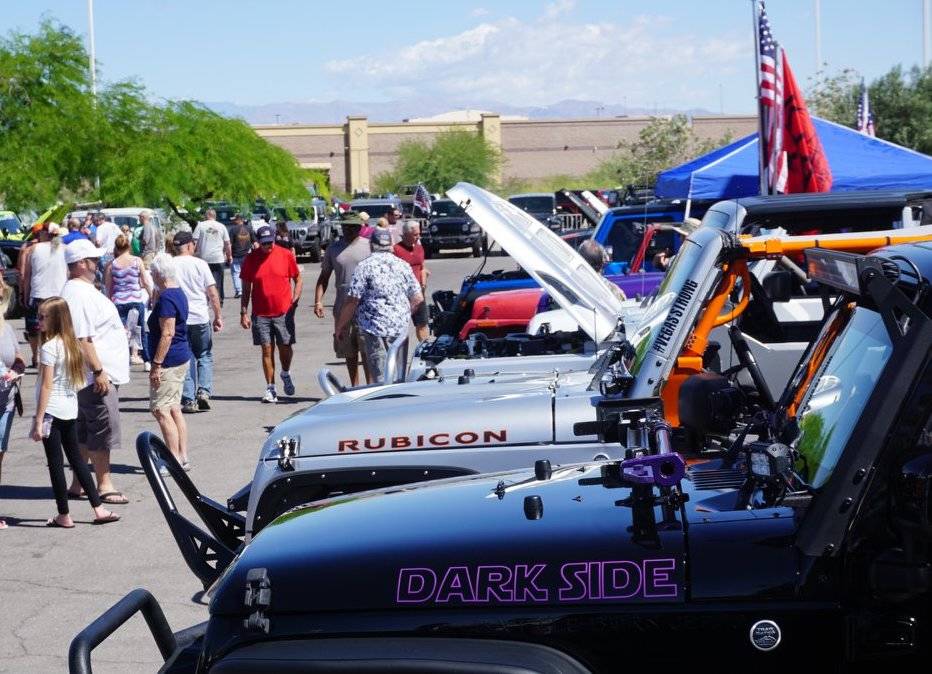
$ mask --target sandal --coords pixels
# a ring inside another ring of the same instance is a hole
[[[0,519],[0,530],[6,529],[8,528],[8,524],[7,523],[4,519]]]
[[[100,494],[101,503],[112,505],[124,505],[129,503],[129,500],[124,496],[122,492],[116,491],[112,491],[106,492]]]
[[[101,525],[109,523],[118,521],[120,520],[120,516],[112,512],[109,513],[109,514],[103,517],[95,518],[92,522],[92,524],[97,525]]]
[[[73,523],[69,526],[60,524],[55,518],[49,518],[44,526],[51,528],[59,528],[68,529],[76,527]]]

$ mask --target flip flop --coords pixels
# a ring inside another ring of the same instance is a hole
[[[101,525],[109,523],[119,521],[121,517],[112,512],[108,515],[100,518],[95,518],[92,522],[92,524],[97,525]]]
[[[116,491],[112,491],[99,494],[102,503],[110,505],[121,505],[128,504],[129,500],[124,496],[122,492]]]
[[[8,525],[4,519],[0,519],[0,530],[7,529],[8,527]]]
[[[73,528],[76,526],[73,524],[69,526],[63,525],[59,523],[53,518],[49,518],[44,526],[51,528],[59,528],[68,529]]]

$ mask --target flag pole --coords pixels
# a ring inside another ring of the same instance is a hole
[[[751,0],[753,33],[754,37],[755,71],[755,94],[758,134],[758,155],[759,177],[759,194],[767,194],[767,185],[765,172],[763,128],[760,99],[760,75],[761,71],[760,58],[760,42],[758,8],[758,0]]]

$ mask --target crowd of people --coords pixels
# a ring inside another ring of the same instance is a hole
[[[165,234],[146,211],[138,214],[139,227],[118,226],[101,212],[71,218],[63,225],[39,223],[19,254],[20,301],[26,309],[25,334],[32,357],[28,367],[12,327],[2,318],[14,292],[0,280],[0,470],[16,413],[22,414],[19,386],[26,367],[36,368],[35,412],[28,437],[43,444],[57,512],[45,524],[53,528],[74,528],[69,502],[87,500],[96,525],[117,522],[121,517],[107,507],[129,503],[113,482],[109,457],[121,448],[119,389],[130,381],[132,365],[141,366],[149,380],[149,409],[170,452],[184,470],[190,470],[186,414],[210,411],[213,391],[213,334],[222,330],[225,270],[229,265],[235,298],[240,300],[240,323],[260,349],[264,404],[277,402],[276,352],[283,394],[292,397],[296,391],[291,369],[296,334],[295,317],[304,283],[285,223],[250,225],[240,214],[233,217],[230,228],[217,221],[212,208],[192,231],[177,230],[166,248]],[[427,312],[424,297],[428,277],[416,221],[404,221],[396,210],[370,227],[366,214],[346,214],[342,220],[342,238],[328,246],[315,287],[314,315],[325,318],[323,299],[331,278],[335,277],[333,348],[346,363],[351,385],[358,385],[361,363],[367,384],[383,380],[390,345],[409,332],[412,319],[418,340],[427,336]],[[65,479],[65,459],[72,469],[71,483]],[[0,530],[8,524],[0,517]]]

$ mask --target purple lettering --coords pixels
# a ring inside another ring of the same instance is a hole
[[[514,577],[514,600],[519,602],[524,601],[548,601],[549,593],[547,589],[538,587],[537,582],[538,577],[546,567],[546,564],[536,564],[529,567],[528,565],[516,565]]]
[[[601,563],[601,575],[603,592],[601,598],[606,600],[619,599],[626,599],[637,595],[641,588],[641,569],[637,563],[629,561],[607,561]]]
[[[423,603],[431,600],[436,584],[436,574],[431,569],[423,568],[403,568],[399,570],[397,593],[397,603]]]
[[[449,568],[446,573],[438,588],[435,600],[438,603],[445,603],[449,601],[453,598],[458,598],[464,602],[474,602],[476,593],[471,581],[468,568],[464,566],[455,566]]]
[[[674,559],[649,559],[643,561],[644,569],[644,598],[676,598],[678,589],[677,584],[671,581],[671,574],[675,571],[676,564]]]
[[[578,601],[588,599],[587,588],[587,583],[584,575],[587,571],[588,565],[586,562],[565,563],[561,568],[560,575],[564,585],[559,590],[558,596],[560,601]]]
[[[514,598],[512,589],[508,586],[512,579],[512,573],[510,568],[506,566],[478,566],[476,574],[476,602],[487,602],[495,600],[501,602],[512,602]]]

